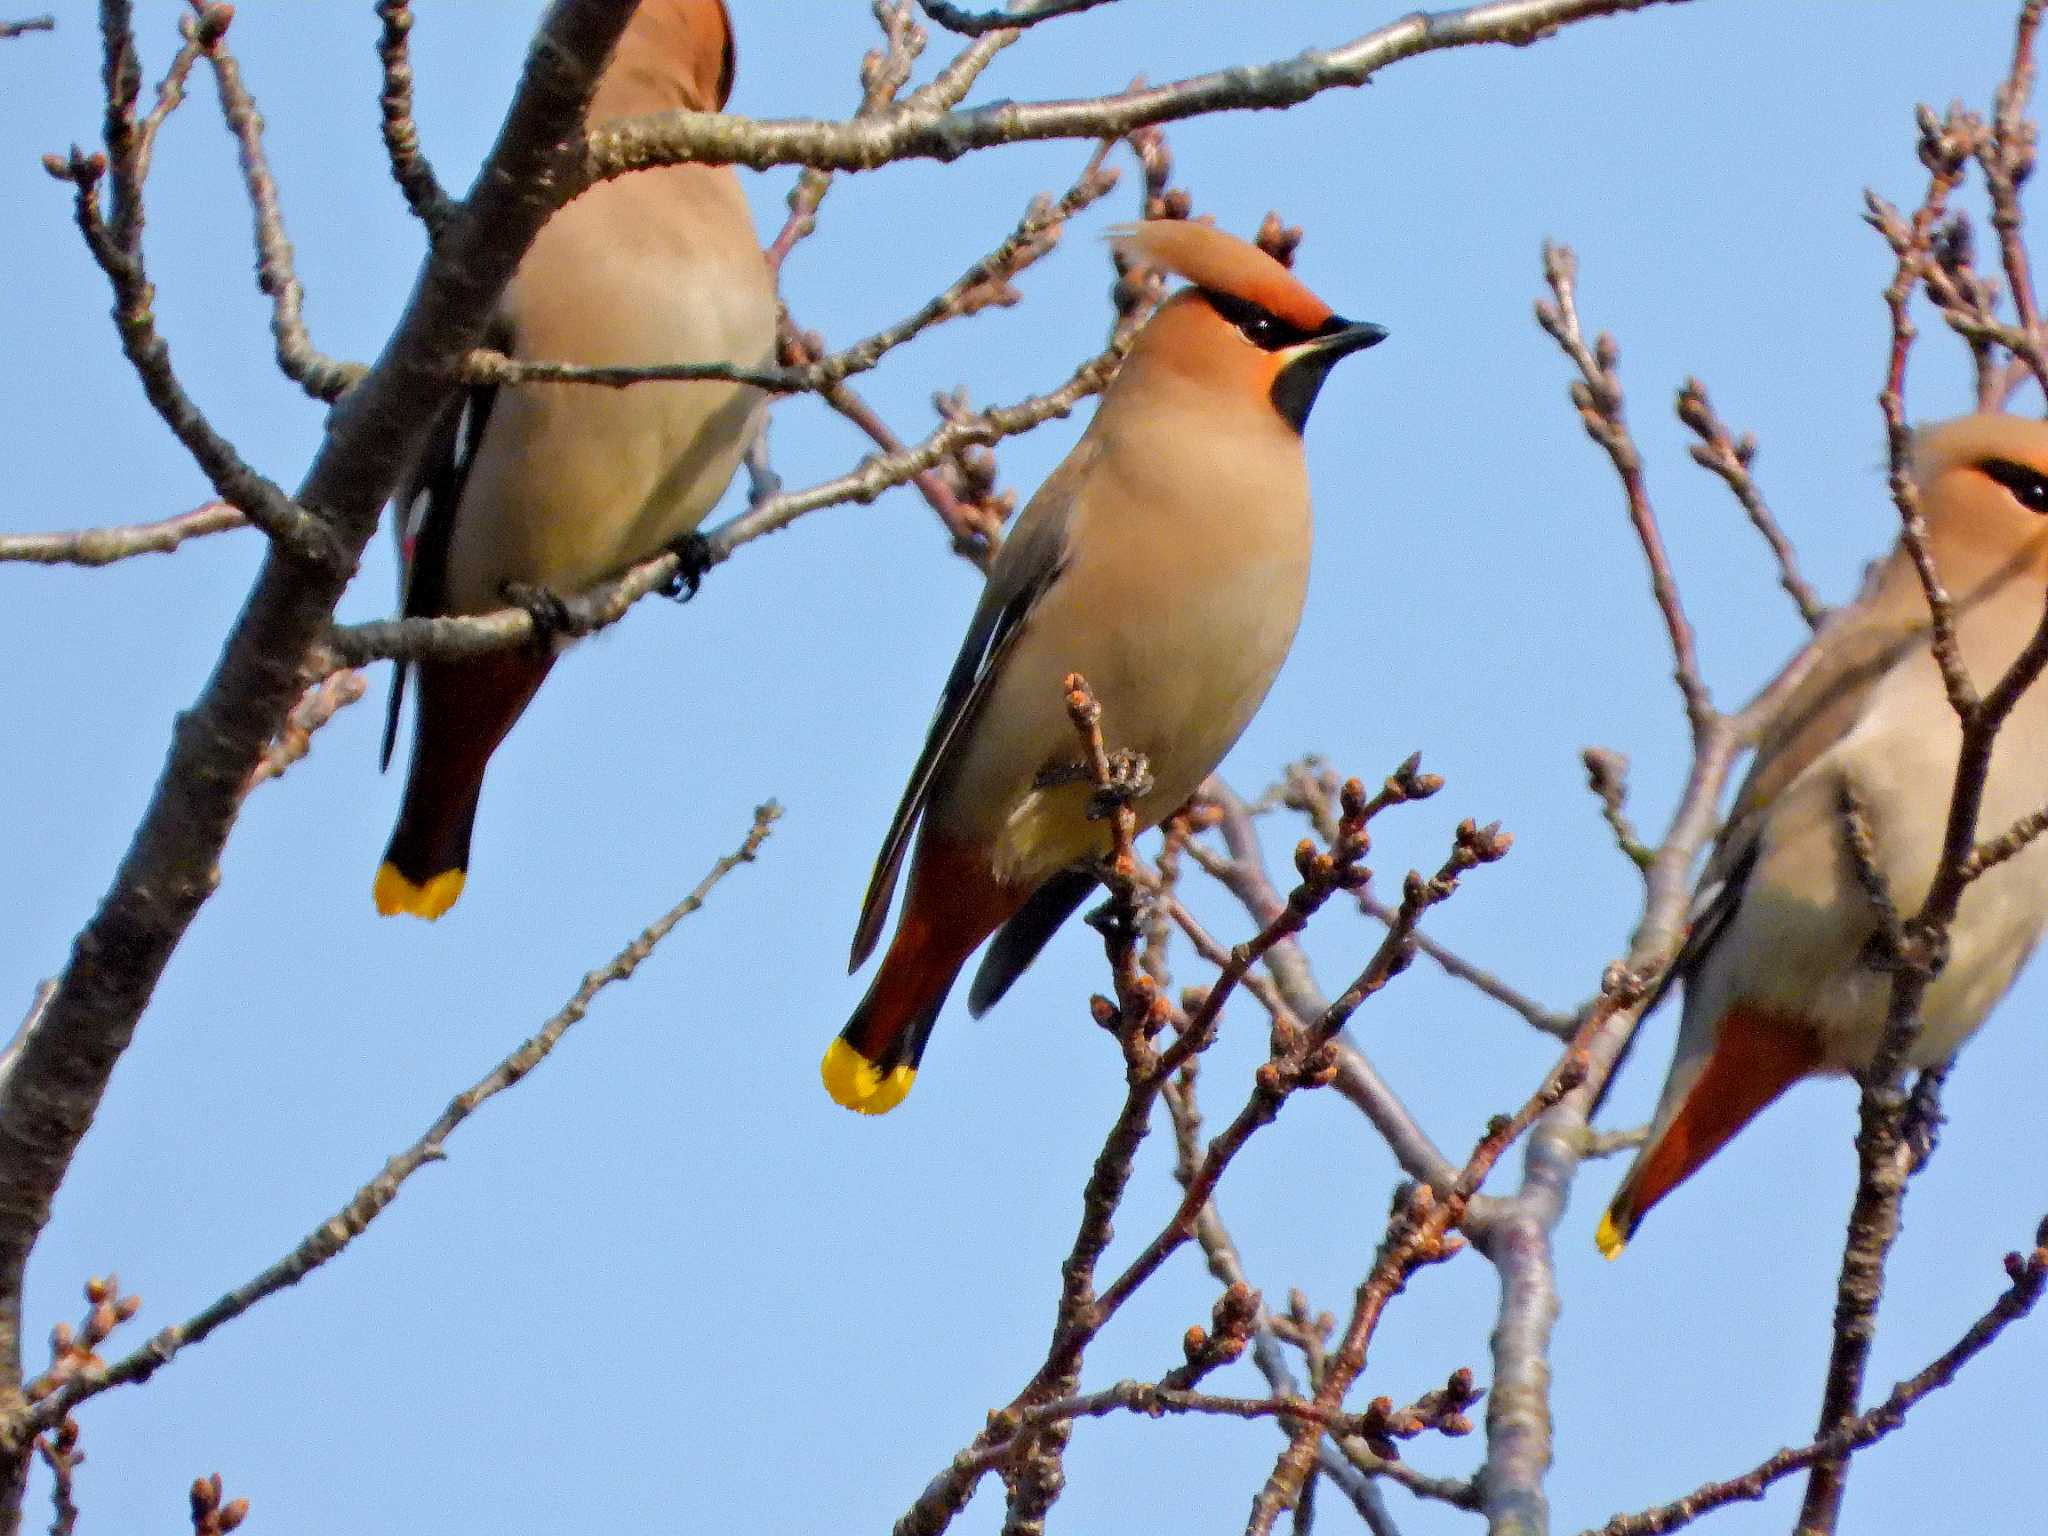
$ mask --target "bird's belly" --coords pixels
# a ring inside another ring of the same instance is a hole
[[[650,556],[697,526],[720,497],[739,464],[761,400],[756,392],[717,385],[656,383],[614,393],[592,389],[584,400],[535,411],[527,399],[501,397],[492,415],[493,432],[505,411],[522,447],[516,466],[479,462],[465,491],[450,564],[453,607],[475,612],[502,606],[501,586],[510,581],[574,592]]]
[[[566,383],[500,388],[467,480],[452,535],[449,565],[450,604],[459,612],[500,607],[506,581],[574,592],[651,556],[697,526],[721,497],[751,439],[765,400],[756,389],[711,381],[642,383],[619,388]],[[568,314],[537,313],[518,325],[520,355],[588,366],[637,366],[708,359],[760,364],[773,353],[774,297],[762,274],[750,303],[728,293],[711,303],[700,293],[710,274],[695,260],[602,266],[591,271],[589,305]]]
[[[993,847],[996,872],[1006,883],[1035,884],[1060,868],[1109,851],[1108,823],[1086,819],[1089,784],[1044,782],[1080,763],[1080,741],[1065,711],[1061,685],[1067,673],[1082,673],[1101,706],[1105,746],[1144,755],[1152,786],[1134,805],[1142,829],[1156,825],[1186,801],[1229,750],[1261,704],[1286,655],[1298,622],[1305,571],[1280,565],[1237,571],[1210,590],[1134,593],[1115,624],[1057,625],[1058,615],[1047,615],[1047,630],[1074,636],[1067,646],[1033,646],[1030,663],[1007,669],[980,717],[970,748],[933,802],[939,822]]]
[[[1816,796],[1813,813],[1781,818],[1803,830],[1768,842],[1726,951],[1741,956],[1741,976],[1724,982],[1734,994],[1812,1023],[1821,1034],[1824,1066],[1850,1072],[1869,1064],[1882,1037],[1894,982],[1872,937],[1879,925],[1848,855],[1834,787],[1846,776],[1864,806],[1885,887],[1898,910],[1909,918],[1924,903],[1941,852],[1942,816],[1955,776],[1955,735],[1879,728],[1855,732],[1785,796]],[[1908,1064],[1924,1068],[1946,1059],[1980,1027],[2026,960],[2048,918],[2048,841],[2037,840],[2014,858],[1989,870],[1965,889],[1950,935],[1947,961],[1925,994]],[[1979,838],[1993,836],[2048,798],[2048,768],[2019,750],[1995,751],[1980,819]]]

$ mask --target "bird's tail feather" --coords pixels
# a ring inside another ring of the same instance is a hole
[[[993,880],[986,851],[927,837],[917,850],[903,912],[873,983],[821,1063],[823,1083],[835,1103],[864,1114],[883,1115],[901,1102],[913,1086],[921,1057],[941,1009],[968,957],[1022,905],[1027,892],[1006,888]]]
[[[1604,1215],[1595,1238],[1601,1253],[1609,1259],[1617,1258],[1647,1212],[1698,1169],[1789,1086],[1821,1065],[1820,1039],[1809,1025],[1752,1008],[1737,1006],[1722,1020],[1713,1052],[1676,1113],[1642,1148]]]
[[[552,658],[532,651],[516,651],[451,663],[429,663],[420,669],[416,737],[400,816],[373,885],[377,911],[387,916],[405,913],[433,921],[458,900],[465,882],[475,817],[488,760],[545,678]]]

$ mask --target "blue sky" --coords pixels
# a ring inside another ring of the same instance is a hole
[[[400,787],[374,770],[385,675],[284,781],[257,794],[86,1141],[33,1265],[27,1332],[76,1314],[79,1282],[113,1268],[147,1303],[133,1336],[187,1315],[288,1249],[740,837],[761,798],[789,807],[775,838],[531,1079],[481,1113],[348,1255],[161,1373],[85,1409],[80,1497],[94,1525],[176,1525],[191,1477],[218,1468],[264,1530],[695,1528],[742,1512],[761,1531],[884,1529],[1041,1357],[1086,1170],[1121,1093],[1119,1063],[1081,1004],[1104,980],[1094,936],[1076,926],[988,1020],[947,1012],[909,1104],[879,1123],[837,1111],[818,1088],[816,1058],[859,994],[842,961],[870,861],[977,589],[908,492],[811,517],[722,567],[687,608],[650,603],[561,666],[494,766],[464,902],[437,927],[377,920],[368,889]],[[1863,187],[1916,199],[1912,103],[1987,102],[2009,46],[2009,6],[1706,0],[1579,28],[1538,48],[1432,56],[1287,114],[1240,115],[1172,129],[1179,179],[1227,227],[1247,233],[1269,207],[1308,229],[1298,270],[1342,312],[1386,324],[1392,339],[1334,375],[1307,435],[1319,517],[1315,580],[1293,659],[1226,771],[1247,792],[1311,749],[1370,779],[1419,748],[1447,790],[1375,827],[1379,870],[1436,865],[1457,818],[1502,819],[1518,842],[1429,921],[1432,932],[1558,1007],[1578,1001],[1624,943],[1639,891],[1583,787],[1583,745],[1627,751],[1644,826],[1669,812],[1686,746],[1662,636],[1611,474],[1563,398],[1568,366],[1530,320],[1543,237],[1578,247],[1587,324],[1614,329],[1665,529],[1718,697],[1738,704],[1802,633],[1740,511],[1686,456],[1669,398],[1689,372],[1764,446],[1757,470],[1821,591],[1839,600],[1891,536],[1876,408],[1889,256],[1859,218]],[[1560,1531],[1671,1496],[1810,1437],[1852,1170],[1853,1090],[1806,1085],[1665,1205],[1614,1266],[1590,1240],[1616,1165],[1588,1170],[1562,1225],[1553,1499]],[[98,571],[0,567],[0,775],[14,812],[0,821],[0,997],[24,1004],[97,900],[259,558],[254,534]],[[0,527],[27,529],[158,518],[207,498],[117,354],[103,287],[38,156],[97,132],[96,27],[69,3],[56,33],[0,45],[0,258],[13,300],[0,314]],[[421,244],[382,163],[369,5],[242,5],[232,36],[261,105],[318,344],[370,358],[404,302]],[[2034,1101],[2048,973],[2025,977],[1955,1074],[1942,1153],[1913,1190],[1871,1379],[1881,1389],[1943,1349],[2002,1287],[1998,1256],[2025,1241],[2042,1207]],[[159,147],[148,231],[163,327],[191,390],[255,463],[290,485],[319,440],[321,412],[274,372],[231,149],[203,79]],[[796,317],[842,342],[908,311],[1002,236],[1035,191],[1065,187],[1088,147],[1044,145],[841,180],[784,277]],[[1346,1105],[1300,1100],[1229,1175],[1220,1200],[1256,1285],[1341,1312],[1379,1237],[1394,1163]],[[983,78],[976,100],[1090,93],[1347,39],[1395,6],[1126,0],[1029,37]],[[2025,1324],[1855,1472],[1848,1523],[1869,1531],[2016,1524],[2043,1343]],[[1102,335],[1109,268],[1095,233],[1131,209],[1130,182],[1022,282],[1027,304],[927,335],[861,386],[901,433],[922,432],[938,387],[1006,401],[1055,382]],[[1235,1530],[1279,1440],[1256,1424],[1108,1421],[1081,1426],[1057,1523],[1067,1529]],[[1441,1145],[1460,1147],[1536,1082],[1552,1045],[1422,965],[1359,1015],[1359,1039]],[[421,133],[446,182],[466,183],[500,116],[537,7],[435,0],[416,30]],[[741,113],[839,115],[874,31],[865,4],[738,2]],[[1473,1256],[1422,1274],[1389,1313],[1360,1392],[1405,1401],[1467,1363],[1486,1381],[1494,1273]],[[1161,1372],[1214,1294],[1190,1251],[1118,1319],[1089,1362],[1093,1384]],[[843,423],[802,401],[775,415],[775,464],[792,485],[840,471],[865,449]],[[1112,1260],[1135,1249],[1171,1208],[1167,1136],[1148,1143]],[[1922,420],[1968,406],[1959,347],[1930,333],[1909,392]],[[1235,1006],[1206,1074],[1216,1111],[1264,1050],[1250,1004]],[[1648,1112],[1675,1022],[1658,1017],[1611,1102],[1614,1124]],[[1073,440],[1078,421],[1003,446],[1003,481],[1028,494]],[[1326,982],[1350,976],[1374,935],[1334,912],[1311,935]],[[381,539],[343,605],[351,619],[386,613],[394,578]],[[1727,1533],[1785,1529],[1797,1483],[1713,1519]],[[1406,1532],[1471,1530],[1470,1516],[1388,1494]],[[790,174],[747,178],[764,236],[779,226]],[[1479,1446],[1428,1441],[1410,1457],[1431,1472],[1467,1471]],[[169,56],[176,4],[140,5],[151,65]],[[1211,899],[1212,927],[1241,936],[1245,920]],[[1211,1384],[1260,1391],[1248,1363]],[[995,1530],[998,1500],[956,1528]]]

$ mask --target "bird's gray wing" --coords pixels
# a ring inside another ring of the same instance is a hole
[[[498,392],[495,384],[469,387],[450,400],[434,423],[418,463],[395,500],[394,534],[398,545],[401,609],[402,617],[430,616],[444,612],[446,565],[457,509]],[[380,752],[380,770],[389,768],[395,746],[409,663],[396,660]],[[487,338],[487,345],[510,352],[510,328],[499,323]]]
[[[1065,562],[1067,537],[1077,491],[1092,453],[1085,440],[1046,481],[1015,524],[996,561],[964,641],[944,687],[926,739],[889,828],[861,908],[849,968],[858,970],[878,941],[911,839],[933,786],[1001,672],[1006,657],[1043,594],[1056,581]]]

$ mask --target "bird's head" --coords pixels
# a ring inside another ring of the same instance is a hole
[[[592,122],[673,110],[722,111],[732,91],[736,61],[732,28],[724,0],[641,0],[619,43],[588,114]]]
[[[1186,279],[1190,285],[1167,301],[1140,331],[1125,369],[1132,374],[1173,373],[1253,402],[1265,402],[1296,434],[1301,431],[1329,369],[1345,355],[1377,344],[1387,333],[1377,325],[1340,318],[1273,256],[1210,225],[1180,220],[1153,220],[1112,231],[1112,241],[1126,258],[1162,268]]]
[[[2048,568],[2048,421],[1985,412],[1923,428],[1915,442],[1915,467],[1930,543],[1938,563],[1966,553],[2002,564],[2029,555],[2033,566]]]

